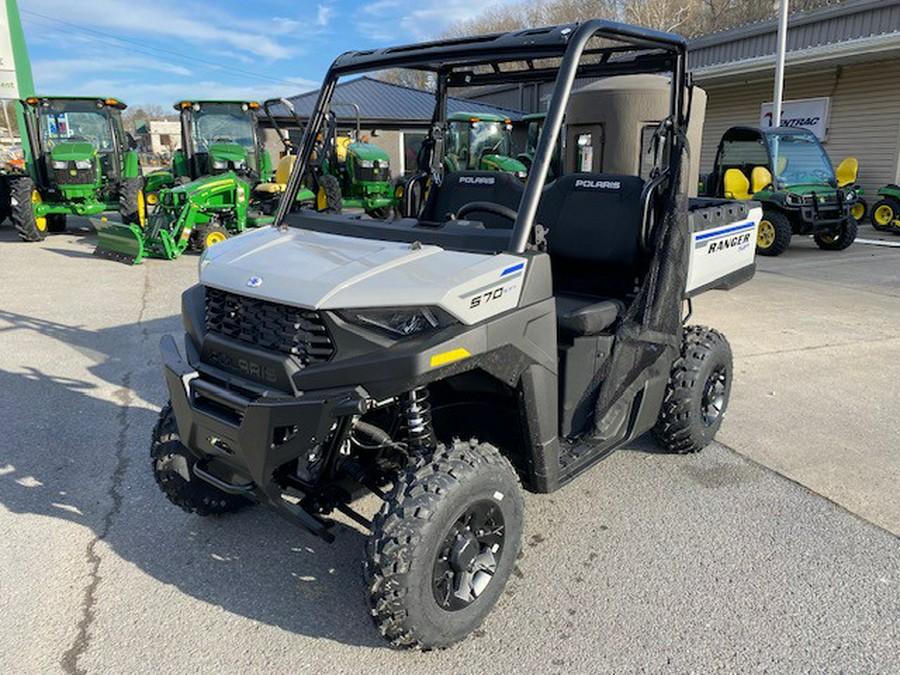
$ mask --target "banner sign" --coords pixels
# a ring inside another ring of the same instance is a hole
[[[23,99],[34,95],[30,65],[17,5],[15,0],[0,0],[0,99]]]
[[[813,133],[821,140],[825,140],[826,136],[830,101],[829,97],[790,100],[782,103],[781,126],[807,129]],[[760,127],[767,128],[772,126],[773,106],[772,101],[761,104],[760,121]]]

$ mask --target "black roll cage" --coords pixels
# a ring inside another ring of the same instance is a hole
[[[448,88],[452,86],[475,86],[516,82],[556,82],[512,232],[508,250],[520,253],[525,251],[574,82],[579,77],[599,77],[638,73],[671,73],[670,115],[666,122],[664,155],[669,163],[645,189],[643,209],[647,210],[652,194],[681,158],[671,151],[674,140],[686,130],[687,118],[685,99],[688,82],[686,67],[687,41],[678,35],[606,20],[595,19],[579,23],[364,51],[347,52],[337,58],[327,72],[298,154],[298,158],[275,216],[274,225],[279,226],[292,206],[306,171],[319,133],[326,121],[337,81],[341,77],[379,70],[402,68],[434,73],[436,82],[435,105],[429,136],[432,141],[429,164],[436,182],[440,182],[444,124],[446,120]],[[621,44],[587,49],[592,38],[606,38]],[[551,58],[562,58],[558,67],[548,67],[536,62]],[[502,65],[523,62],[527,68],[503,71]],[[470,69],[478,66],[490,66],[490,71],[477,73]],[[581,63],[583,56],[597,57],[589,62]]]

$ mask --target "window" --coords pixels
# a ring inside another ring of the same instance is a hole
[[[411,176],[418,168],[418,157],[423,143],[427,136],[424,132],[402,132],[403,156],[403,162],[401,168],[405,177]]]

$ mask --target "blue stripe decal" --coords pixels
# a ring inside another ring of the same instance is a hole
[[[695,241],[700,241],[711,238],[726,235],[731,233],[753,228],[755,224],[752,221],[748,223],[717,231],[703,233],[695,236]]]
[[[507,268],[502,272],[500,276],[502,277],[522,269],[523,269],[525,265],[524,261],[515,265],[511,266]]]

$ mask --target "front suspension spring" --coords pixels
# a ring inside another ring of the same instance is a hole
[[[409,451],[414,454],[423,454],[434,449],[435,445],[435,439],[432,426],[431,407],[429,401],[429,390],[423,386],[412,390],[407,394],[403,413],[405,418]]]

